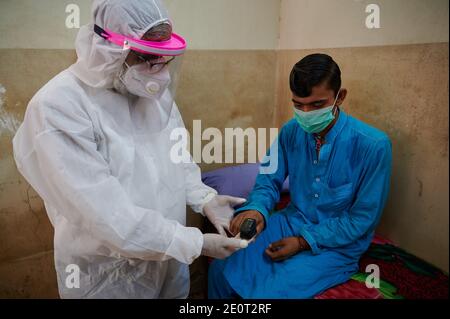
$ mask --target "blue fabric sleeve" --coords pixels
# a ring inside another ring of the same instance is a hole
[[[245,204],[237,209],[235,214],[249,210],[258,210],[264,217],[266,226],[270,212],[279,200],[282,186],[287,176],[288,169],[287,164],[287,157],[284,139],[287,130],[284,127],[277,138],[271,146],[260,166],[260,171],[256,179],[255,185],[248,198]]]

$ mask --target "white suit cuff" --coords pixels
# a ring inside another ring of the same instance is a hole
[[[185,264],[190,264],[197,258],[201,255],[201,251],[203,246],[203,235],[201,231],[197,228],[193,227],[187,227],[177,224],[173,239],[171,243],[166,252],[166,254]]]
[[[210,192],[212,193],[208,193],[203,199],[201,203],[201,204],[198,205],[198,212],[204,216],[205,216],[204,212],[203,211],[203,207],[214,198],[217,194],[217,192]]]

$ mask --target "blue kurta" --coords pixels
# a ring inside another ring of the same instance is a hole
[[[264,214],[266,228],[248,248],[240,250],[225,260],[216,260],[211,264],[209,276],[209,298],[226,298],[238,295],[244,298],[310,298],[331,287],[346,281],[357,271],[359,258],[368,248],[379,220],[388,195],[392,155],[390,140],[386,134],[348,115],[341,111],[335,124],[327,134],[318,158],[314,136],[303,131],[294,119],[283,126],[278,137],[278,168],[273,174],[259,174],[247,202],[237,212],[253,209]],[[311,247],[311,251],[303,251],[290,258],[280,262],[273,262],[264,252],[270,243],[292,236],[303,236]],[[269,215],[279,199],[282,184],[289,175],[291,202],[285,210]]]

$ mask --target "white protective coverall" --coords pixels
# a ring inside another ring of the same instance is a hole
[[[175,164],[169,159],[170,149],[175,142],[170,140],[169,135],[172,129],[184,126],[177,106],[173,103],[167,120],[155,118],[154,108],[146,100],[117,93],[113,88],[113,83],[129,52],[104,40],[93,32],[93,24],[135,38],[141,38],[151,27],[168,20],[167,13],[159,1],[147,0],[94,1],[92,23],[80,29],[76,42],[77,62],[51,80],[33,97],[28,106],[24,121],[13,140],[14,154],[18,169],[43,199],[48,215],[55,229],[54,250],[59,291],[61,298],[186,298],[189,291],[189,276],[188,265],[201,254],[203,239],[201,231],[193,227],[186,227],[186,203],[200,214],[203,206],[217,192],[202,183],[199,167],[194,163]],[[67,282],[68,276],[74,273],[73,267],[80,269],[79,288]]]

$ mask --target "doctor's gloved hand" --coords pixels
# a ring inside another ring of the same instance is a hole
[[[203,210],[204,214],[215,227],[219,233],[224,236],[228,236],[227,235],[225,230],[229,230],[230,222],[233,217],[235,211],[233,207],[243,204],[247,199],[223,195],[217,195],[204,205]]]
[[[203,234],[203,240],[202,255],[219,259],[224,259],[226,258],[241,248],[245,248],[249,245],[247,241],[236,238],[230,238],[217,234]]]

